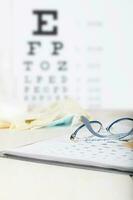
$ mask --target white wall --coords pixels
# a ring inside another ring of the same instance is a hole
[[[9,0],[3,0],[5,1],[0,0],[0,99],[3,101],[8,100],[9,97],[12,96],[12,88],[13,82],[12,72],[11,55],[12,50],[11,47],[12,38],[11,33],[11,1]]]
[[[132,21],[133,17],[133,1],[129,0],[108,0],[110,1],[103,0],[99,1],[97,0],[89,1],[82,0],[82,4],[91,3],[95,9],[96,13],[103,13],[103,20],[106,25],[106,29],[104,31],[104,54],[103,65],[101,74],[102,78],[102,107],[104,108],[133,109],[133,57],[132,49],[133,45],[133,25]],[[13,51],[12,44],[13,46],[12,27],[12,18],[13,0],[0,0],[0,100],[3,102],[15,102],[16,100],[14,94],[15,94],[14,75],[13,57],[12,56]],[[28,0],[25,1],[28,3]],[[83,9],[87,9],[87,7]]]

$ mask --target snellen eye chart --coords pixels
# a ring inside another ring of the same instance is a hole
[[[108,14],[109,6],[103,4],[101,5],[99,1],[81,0],[66,1],[56,0],[57,1],[49,0],[44,2],[43,0],[27,0],[22,1],[14,0],[13,5],[12,19],[13,23],[13,64],[15,68],[15,75],[17,82],[16,86],[17,97],[20,101],[24,101],[28,105],[35,105],[42,104],[70,97],[77,100],[86,107],[98,108],[105,106],[105,108],[107,103],[115,101],[109,98],[118,93],[117,83],[116,90],[114,86],[108,87],[108,82],[114,77],[114,72],[119,73],[115,68],[115,64],[118,63],[113,48],[115,48],[115,52],[121,50],[112,30],[118,28],[115,24],[118,20],[112,22],[111,18],[112,14]],[[118,82],[116,78],[114,78],[113,83]],[[122,73],[121,72],[121,77],[125,77]],[[107,67],[111,71],[107,72]],[[113,10],[114,6],[109,8]]]

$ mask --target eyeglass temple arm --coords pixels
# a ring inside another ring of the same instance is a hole
[[[71,137],[70,135],[70,140],[74,140],[79,130],[85,126],[85,124],[83,124],[75,130],[74,133],[72,133]]]
[[[106,136],[98,134],[98,133],[94,131],[92,127],[90,122],[86,117],[82,116],[81,119],[82,121],[90,132],[95,136],[103,138],[107,137]],[[103,125],[99,122],[101,125],[101,126]]]
[[[84,123],[73,132],[75,133],[72,133],[71,137],[70,135],[70,140],[74,140],[76,136],[80,129],[84,127],[85,126],[86,126]],[[98,121],[94,120],[96,121],[90,121],[89,120],[90,124],[97,123],[100,125],[100,130],[99,128],[98,133],[100,131],[102,127],[102,123]],[[82,119],[81,118],[81,120],[82,120]],[[88,129],[88,128],[87,127],[87,129]]]

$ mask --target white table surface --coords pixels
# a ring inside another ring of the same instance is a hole
[[[133,181],[128,175],[116,174],[111,173],[80,169],[64,167],[23,161],[15,160],[4,158],[0,158],[0,200],[69,200],[82,200],[80,199],[89,200],[108,200],[133,200]],[[69,133],[71,129],[57,128],[55,129],[49,129],[33,131],[21,132],[0,131],[0,151],[10,147],[14,147],[32,142],[50,138]]]

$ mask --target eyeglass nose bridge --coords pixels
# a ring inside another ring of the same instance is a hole
[[[107,132],[110,132],[110,126],[108,126],[105,128]]]

